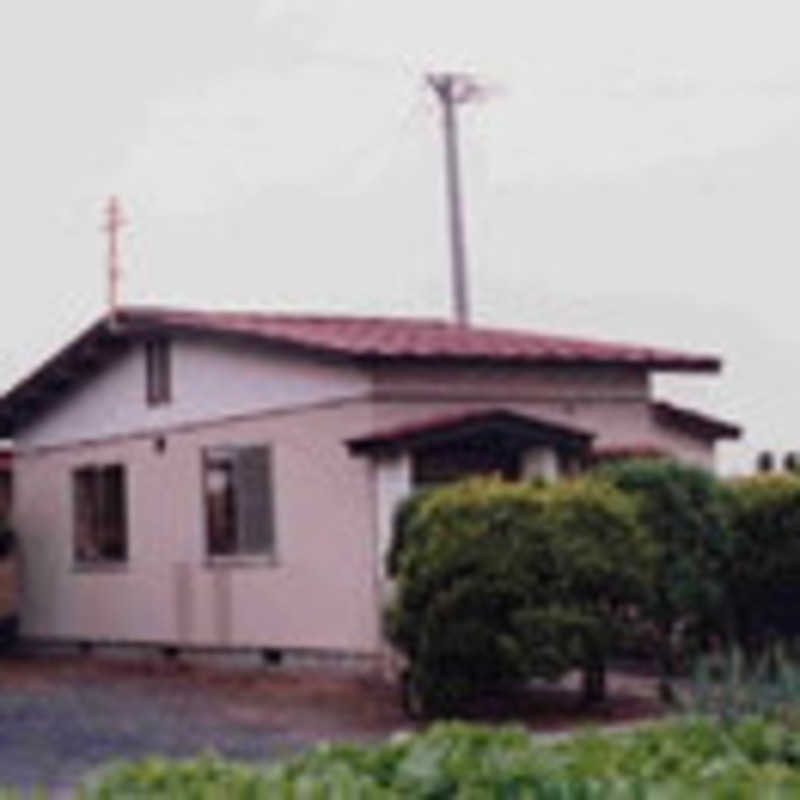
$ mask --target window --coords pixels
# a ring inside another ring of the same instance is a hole
[[[125,471],[121,464],[99,466],[85,466],[73,471],[74,517],[74,557],[76,562],[89,564],[125,562],[127,558],[127,515]]]
[[[9,519],[11,513],[13,493],[13,474],[11,469],[0,467],[0,521]]]
[[[169,342],[165,339],[159,339],[146,342],[145,347],[146,377],[146,396],[148,405],[156,405],[170,402],[171,396],[171,386],[170,353]]]
[[[214,447],[204,451],[203,472],[207,542],[208,556],[227,556],[274,555],[274,530],[270,449],[265,446],[245,447]]]

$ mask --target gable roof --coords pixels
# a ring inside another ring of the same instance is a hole
[[[484,327],[466,327],[445,320],[392,317],[371,317],[184,310],[153,307],[126,307],[119,310],[113,323],[105,315],[14,387],[0,401],[0,436],[8,436],[40,412],[59,394],[83,380],[137,340],[159,335],[194,334],[247,341],[283,350],[367,364],[409,362],[461,364],[577,365],[632,366],[654,370],[689,371],[718,371],[720,358],[639,346]]]

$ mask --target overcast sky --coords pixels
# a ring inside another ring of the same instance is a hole
[[[6,276],[0,311],[5,330],[0,382],[5,387],[104,310],[105,274],[102,208],[110,192],[120,196],[129,223],[122,236],[125,301],[191,306],[431,315],[451,313],[438,108],[421,78],[426,70],[471,70],[490,88],[486,99],[461,111],[473,315],[480,322],[720,353],[727,366],[718,378],[680,376],[658,379],[658,394],[743,423],[748,439],[722,449],[725,470],[747,469],[758,449],[800,449],[800,339],[796,275],[800,266],[800,9],[795,0],[578,0],[465,2],[428,0],[236,0],[226,3],[142,0],[29,0],[4,3],[0,20],[0,96],[2,100],[0,167],[0,258]]]

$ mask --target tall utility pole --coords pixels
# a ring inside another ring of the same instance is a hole
[[[108,281],[108,316],[110,325],[115,326],[119,301],[119,284],[121,273],[119,263],[118,240],[119,230],[125,223],[122,217],[119,202],[116,196],[111,196],[106,207],[106,221],[102,228],[108,235],[107,275]]]
[[[472,77],[460,73],[435,73],[426,75],[427,82],[441,101],[445,152],[445,171],[451,246],[453,305],[456,322],[465,326],[469,324],[470,309],[462,206],[456,106],[477,98],[481,93],[481,88]]]

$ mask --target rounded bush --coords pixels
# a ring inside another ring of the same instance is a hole
[[[547,533],[536,523],[541,511],[541,499],[527,488],[490,480],[474,480],[426,492],[412,499],[396,517],[395,539],[397,586],[396,601],[387,613],[387,632],[392,642],[407,656],[410,666],[409,682],[430,713],[441,713],[454,708],[465,698],[482,687],[506,680],[519,679],[528,673],[513,627],[513,612],[530,603],[537,592],[544,596],[558,573],[549,561],[550,547],[538,545]],[[531,578],[538,576],[535,590],[531,591]]]
[[[505,483],[498,480],[476,479],[434,490],[412,499],[398,514],[394,557],[398,590],[386,617],[388,638],[409,658],[409,686],[430,713],[447,713],[484,689],[535,677],[556,678],[572,665],[598,669],[621,627],[617,624],[644,591],[648,542],[637,525],[633,505],[613,486],[588,479],[550,488]]]

